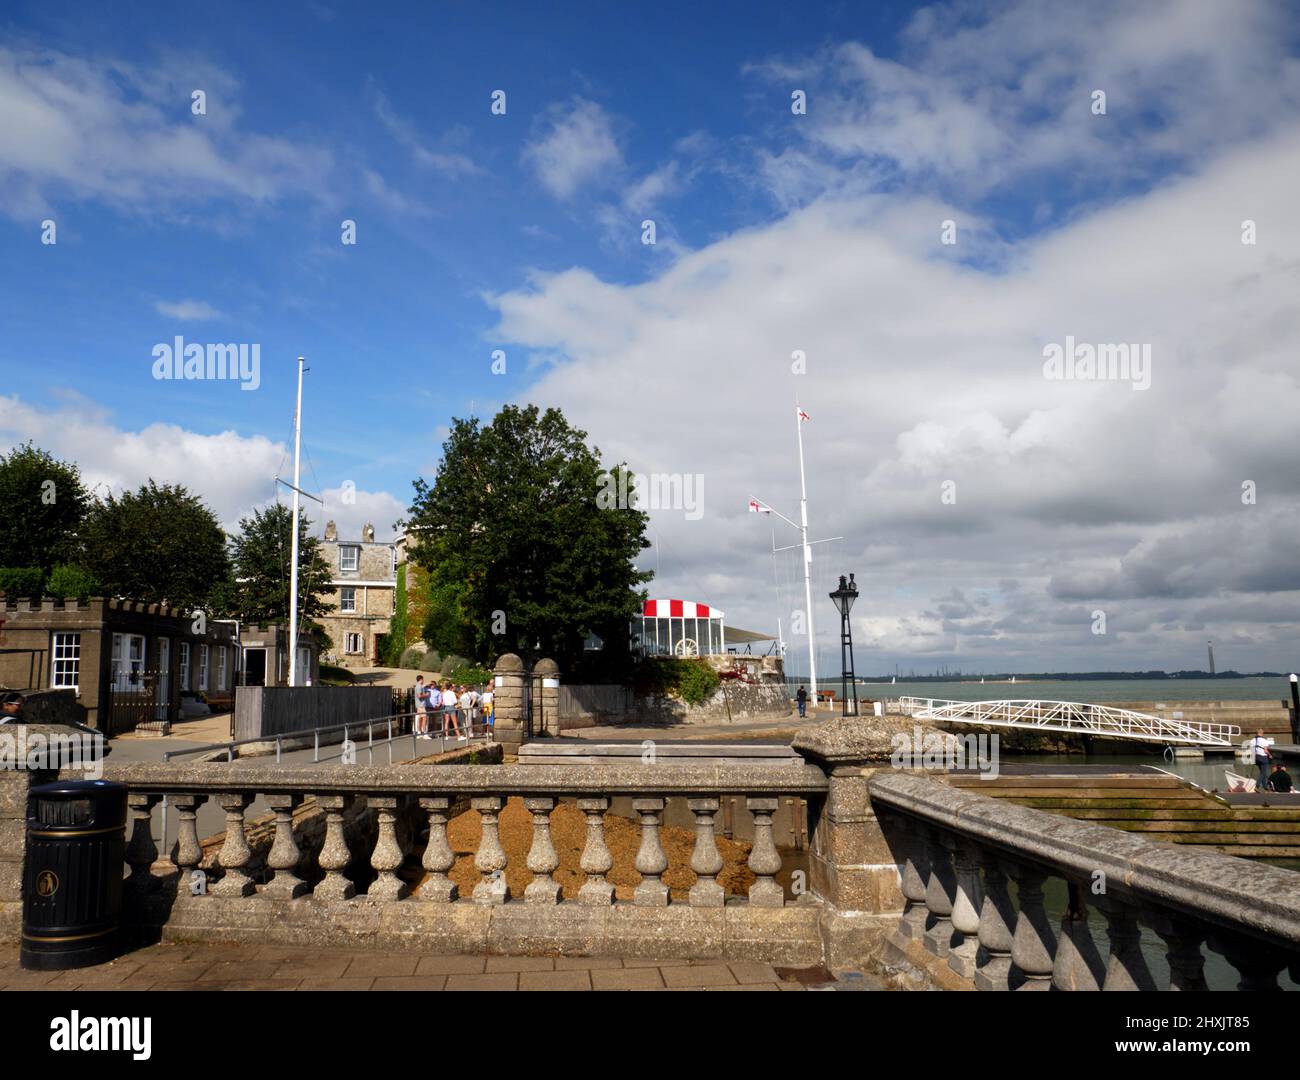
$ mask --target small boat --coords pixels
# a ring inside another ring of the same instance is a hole
[[[896,683],[896,676],[891,678],[891,685],[895,685]]]
[[[1228,786],[1227,790],[1231,793],[1257,793],[1257,783],[1255,779],[1239,775],[1225,768],[1225,775]]]

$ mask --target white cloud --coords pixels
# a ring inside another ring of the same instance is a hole
[[[222,314],[205,301],[185,299],[176,302],[156,301],[153,306],[160,314],[183,321],[206,320],[221,318]]]
[[[544,133],[525,147],[523,157],[536,171],[543,185],[557,198],[568,199],[584,186],[604,179],[607,183],[623,170],[623,159],[616,140],[611,119],[598,103],[576,97],[571,103],[563,106],[553,106],[548,112]]]
[[[386,96],[376,89],[373,93],[373,108],[382,125],[396,141],[407,149],[418,164],[452,178],[481,174],[482,170],[465,154],[450,148],[431,149],[419,136],[412,125],[394,112]]]

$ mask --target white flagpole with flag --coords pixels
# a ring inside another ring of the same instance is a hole
[[[811,586],[811,574],[812,554],[807,535],[808,523],[804,458],[802,439],[802,424],[810,420],[810,416],[799,405],[796,398],[796,423],[801,489],[801,510],[800,525],[804,568],[807,630],[810,673],[809,677],[811,697],[815,707],[817,699],[817,680],[815,658],[815,644]]]

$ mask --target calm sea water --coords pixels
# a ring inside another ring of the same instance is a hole
[[[1264,678],[1210,679],[1095,680],[1005,681],[981,683],[977,680],[934,682],[859,682],[858,696],[878,699],[911,696],[965,701],[1042,699],[1084,703],[1127,702],[1170,702],[1254,700],[1279,702],[1291,696],[1287,678]],[[820,677],[818,688],[839,690],[840,680]],[[791,685],[799,685],[798,680],[790,679]]]

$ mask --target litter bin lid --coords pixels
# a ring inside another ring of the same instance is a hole
[[[101,780],[76,780],[54,782],[36,786],[29,790],[28,815],[30,825],[43,830],[83,829],[87,826],[108,827],[120,827],[125,824],[127,786],[120,783]]]

